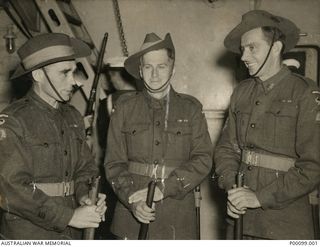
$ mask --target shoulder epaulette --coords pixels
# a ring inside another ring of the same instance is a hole
[[[318,85],[315,84],[317,83],[315,82],[309,78],[308,78],[296,73],[292,73],[293,76],[299,79],[305,83],[305,85],[309,87],[309,86],[313,87]]]
[[[20,112],[20,111],[24,111],[25,108],[29,106],[29,100],[26,98],[22,98],[20,99],[15,101],[8,105],[2,112],[3,113],[5,113],[9,115],[14,115]]]
[[[141,95],[141,92],[137,91],[135,92],[128,92],[120,95],[118,99],[117,98],[116,103],[117,105],[121,104],[124,104],[129,101],[138,97]]]
[[[196,98],[190,95],[181,93],[176,93],[177,96],[182,98],[200,107],[202,107],[202,105],[200,101]]]

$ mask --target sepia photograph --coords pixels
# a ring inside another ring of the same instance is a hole
[[[284,246],[320,246],[320,0],[0,0],[0,246],[80,246],[113,244],[119,246],[167,245],[208,246],[269,246],[273,244]],[[158,240],[181,240],[165,242]]]

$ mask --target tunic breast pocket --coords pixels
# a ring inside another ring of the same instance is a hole
[[[296,135],[296,129],[297,115],[298,113],[296,104],[291,103],[278,103],[272,105],[269,110],[266,111],[266,115],[264,133],[265,138],[268,139],[273,138],[273,142],[269,143],[270,144],[275,146],[275,147],[288,149],[289,148],[294,147]]]
[[[130,159],[134,159],[148,156],[149,152],[150,152],[149,147],[150,149],[151,143],[150,144],[149,140],[151,137],[149,132],[150,128],[150,124],[132,124],[130,125],[125,125],[122,130],[122,132],[125,136],[125,138],[127,146],[128,158]]]
[[[168,159],[187,160],[190,158],[191,145],[192,141],[192,130],[191,126],[187,125],[169,125],[167,131],[168,138],[167,157]]]
[[[71,126],[70,128],[71,130],[71,141],[70,145],[71,155],[71,160],[73,161],[77,161],[81,155],[81,148],[82,144],[86,141],[85,138],[86,137],[82,134],[81,134],[80,130],[76,127]]]
[[[41,137],[26,137],[25,139],[26,145],[30,152],[33,167],[35,175],[35,177],[45,177],[49,175],[55,174],[60,169],[59,152],[60,146],[58,141],[54,137],[48,136],[43,136]]]
[[[250,115],[250,113],[239,109],[235,111],[236,117],[236,127],[238,143],[239,141],[241,144],[245,144],[246,138],[247,127],[249,123]]]

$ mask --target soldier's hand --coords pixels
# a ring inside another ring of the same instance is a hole
[[[93,115],[87,115],[89,116],[85,116],[84,119],[84,123],[85,129],[86,129],[92,125],[93,121]]]
[[[98,227],[100,222],[101,222],[101,218],[100,214],[96,210],[97,206],[82,206],[75,209],[75,210],[73,215],[68,225],[77,228],[96,228]]]
[[[88,205],[88,206],[93,204],[91,200],[88,195],[85,195],[81,197],[79,201],[79,203],[81,206]]]
[[[147,198],[148,188],[144,188],[146,189],[139,190],[137,191],[129,197],[128,202],[129,200],[129,204],[133,203],[134,202],[142,201],[146,201]],[[162,200],[164,196],[160,189],[156,186],[154,196],[154,200],[152,201],[156,202]]]
[[[98,200],[96,204],[97,205],[96,212],[98,212],[100,214],[102,221],[105,221],[105,213],[107,209],[106,203],[105,199],[106,201],[106,195],[101,193],[99,193],[98,196]]]
[[[155,210],[151,208],[150,209],[144,201],[139,201],[137,202],[133,202],[132,205],[132,212],[135,217],[138,221],[142,223],[149,224],[150,222],[155,220]]]
[[[246,186],[243,187],[235,188],[228,191],[228,200],[236,209],[240,211],[244,210],[248,208],[257,208],[261,207],[261,205],[256,195],[251,189]]]
[[[244,210],[240,210],[236,209],[228,200],[227,205],[227,213],[230,217],[238,219],[236,218],[239,218],[239,214],[245,214],[246,211]]]
[[[107,209],[106,202],[105,203],[106,196],[105,194],[99,193],[98,196],[98,200],[96,204],[96,212],[98,212],[100,214],[102,221],[105,221],[105,213]],[[94,204],[92,202],[88,195],[84,195],[79,201],[80,205],[84,206],[85,205],[90,206]]]

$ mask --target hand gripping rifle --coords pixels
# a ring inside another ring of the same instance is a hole
[[[97,88],[101,71],[102,65],[103,65],[103,61],[106,45],[108,38],[108,33],[105,33],[104,36],[101,47],[97,62],[96,72],[94,78],[87,106],[85,114],[85,116],[92,115],[94,114],[94,104],[96,100],[96,96]],[[87,128],[86,133],[87,136],[91,136],[92,134],[93,126],[93,121],[91,121],[90,126]]]
[[[90,186],[89,197],[93,205],[95,205],[97,202],[99,187],[100,176],[96,177],[93,177],[90,182]],[[84,240],[93,240],[94,238],[94,236],[95,228],[86,228],[84,231]]]
[[[235,220],[234,236],[235,240],[242,240],[243,238],[243,215],[239,215],[239,218]],[[244,173],[240,171],[239,171],[236,176],[237,188],[242,187],[243,185],[244,177]]]
[[[148,191],[147,198],[146,202],[147,206],[151,208],[152,206],[153,201],[154,197],[155,190],[157,182],[157,181],[158,180],[154,179],[149,183],[148,187]],[[147,238],[149,224],[141,223],[140,229],[139,232],[138,240],[146,240]]]

